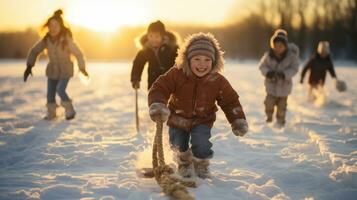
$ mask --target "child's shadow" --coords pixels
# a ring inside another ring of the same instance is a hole
[[[333,100],[329,100],[322,106],[330,109],[348,109],[351,107],[346,105],[345,105],[337,101]]]
[[[0,148],[0,165],[1,169],[14,170],[18,172],[18,170],[24,170],[29,171],[33,170],[35,166],[40,166],[42,161],[45,159],[48,146],[58,138],[71,123],[64,121],[62,122],[41,120],[34,121],[28,121],[24,120],[21,122],[14,122],[11,128],[8,128],[8,131],[1,135],[0,138],[1,143]]]
[[[257,188],[261,187],[265,189],[268,189],[271,194],[267,194],[267,196],[273,196],[280,193],[279,189],[272,190],[264,186],[269,184],[270,179],[262,174],[258,174],[252,171],[234,169],[234,170],[228,173],[213,172],[211,178],[204,180],[200,179],[198,184],[198,188],[190,189],[190,191],[195,192],[196,199],[237,199],[237,197],[241,197],[243,199],[256,199],[257,197],[254,192],[250,191],[252,186]]]

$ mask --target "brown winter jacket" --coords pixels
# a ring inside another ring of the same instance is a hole
[[[60,79],[68,78],[72,77],[74,72],[73,63],[71,59],[72,53],[76,58],[78,63],[79,69],[85,69],[85,61],[82,52],[70,36],[63,36],[54,42],[50,41],[50,37],[45,37],[35,44],[30,51],[27,60],[27,66],[32,67],[34,66],[38,55],[44,50],[47,49],[48,59],[49,57],[49,62],[46,69],[46,75],[48,78],[57,80]],[[64,39],[67,40],[67,45],[63,47],[62,43]]]
[[[245,115],[241,106],[238,95],[234,90],[226,79],[219,73],[223,70],[224,64],[223,52],[220,47],[218,41],[210,34],[198,33],[190,36],[186,39],[184,44],[180,47],[176,61],[176,65],[163,75],[156,80],[149,92],[148,99],[149,106],[153,103],[162,103],[167,104],[171,112],[167,123],[169,126],[179,128],[188,131],[194,126],[198,124],[205,124],[212,127],[216,117],[215,112],[217,111],[216,100],[224,112],[228,120],[231,124],[237,119],[245,119]],[[193,74],[190,68],[187,56],[187,51],[190,45],[197,40],[201,39],[210,40],[215,50],[215,61],[213,64],[211,72],[205,76],[200,78]]]
[[[142,48],[137,54],[133,62],[133,65],[131,73],[131,82],[141,81],[141,76],[145,65],[148,61],[148,90],[155,80],[161,75],[168,71],[174,65],[178,47],[177,44],[177,39],[175,35],[170,32],[166,32],[163,43],[158,49],[155,49],[150,46],[148,42],[147,35],[142,36],[140,40],[140,44]]]
[[[182,68],[173,67],[167,73],[157,79],[153,85],[149,92],[148,99],[149,106],[153,103],[162,103],[167,104],[171,112],[167,125],[169,126],[190,131],[193,126],[200,124],[205,124],[211,127],[216,119],[215,113],[218,109],[215,103],[217,102],[224,112],[229,122],[232,123],[237,119],[245,119],[245,115],[241,106],[238,95],[224,76],[217,72],[209,74],[203,77],[197,77],[191,73],[187,75]]]

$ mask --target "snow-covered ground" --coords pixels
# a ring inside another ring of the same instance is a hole
[[[44,75],[45,62],[40,62],[34,69],[34,76],[25,84],[22,80],[22,74],[25,66],[24,61],[2,61],[0,68],[0,199],[167,199],[153,179],[144,179],[137,176],[135,169],[142,167],[151,167],[151,147],[154,134],[154,124],[148,117],[146,94],[146,76],[139,94],[141,132],[135,132],[134,94],[129,81],[131,62],[88,62],[89,71],[92,76],[89,86],[82,84],[77,75],[71,80],[68,91],[74,102],[78,115],[73,121],[65,121],[62,109],[60,118],[50,122],[41,120],[45,113],[46,79]],[[328,77],[326,87],[327,99],[325,104],[317,106],[306,101],[307,86],[297,85],[298,75],[294,80],[294,90],[288,101],[287,126],[281,130],[272,125],[266,125],[263,104],[265,95],[262,77],[258,71],[256,62],[241,63],[237,62],[228,62],[224,73],[239,94],[250,125],[250,132],[243,138],[234,137],[222,111],[218,111],[218,117],[212,132],[212,139],[215,155],[211,164],[212,178],[207,180],[198,180],[199,187],[188,191],[198,199],[357,199],[357,67],[339,65],[336,69],[338,76],[346,81],[349,87],[346,93],[337,93],[332,82]],[[167,134],[164,134],[167,162],[172,163],[172,157],[167,146]]]

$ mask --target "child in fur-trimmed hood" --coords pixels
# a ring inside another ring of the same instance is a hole
[[[217,111],[216,101],[222,109],[232,127],[233,133],[238,136],[242,136],[246,134],[248,130],[248,125],[238,95],[224,76],[220,73],[224,66],[223,53],[218,42],[211,33],[197,33],[188,37],[180,49],[176,62],[176,66],[172,68],[166,73],[158,78],[150,89],[148,97],[149,109],[150,116],[153,121],[168,121],[170,143],[177,153],[176,156],[179,174],[185,177],[190,177],[192,174],[192,163],[197,176],[204,178],[209,177],[209,159],[213,157],[212,144],[209,140],[211,136],[211,129],[216,118],[215,112]]]
[[[173,33],[166,30],[165,25],[159,20],[150,24],[146,33],[140,38],[139,42],[141,46],[141,50],[139,51],[134,59],[131,74],[131,81],[133,89],[139,89],[140,87],[141,76],[144,69],[145,64],[148,63],[148,90],[156,79],[170,69],[174,65],[178,47],[177,43],[178,37]]]
[[[288,43],[287,34],[280,31],[276,31],[273,35],[270,40],[270,50],[265,53],[261,59],[259,64],[259,68],[262,74],[265,78],[265,87],[267,95],[264,102],[266,115],[267,117],[266,122],[270,123],[273,119],[273,114],[276,106],[276,114],[277,122],[280,126],[284,126],[286,122],[287,99],[290,94],[292,90],[292,77],[295,76],[298,71],[299,64],[298,53],[297,49],[290,44],[292,43]]]

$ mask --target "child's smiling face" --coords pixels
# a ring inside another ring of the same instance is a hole
[[[190,60],[190,66],[191,70],[196,76],[201,77],[202,77],[211,72],[212,68],[212,60],[210,57],[203,55],[195,55],[197,56],[193,56]]]
[[[158,32],[149,31],[147,35],[148,39],[149,42],[152,47],[156,48],[160,47],[163,40],[163,39],[162,35]]]

